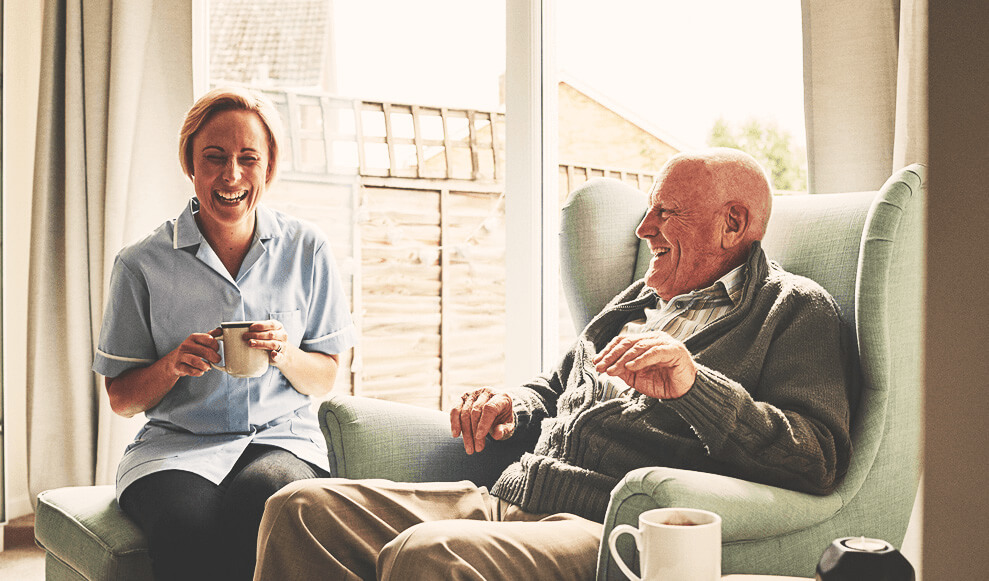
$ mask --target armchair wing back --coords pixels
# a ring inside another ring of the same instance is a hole
[[[821,554],[831,541],[842,536],[863,535],[886,539],[898,547],[903,541],[919,479],[922,281],[923,271],[922,225],[925,167],[912,165],[894,174],[879,191],[843,194],[776,196],[772,216],[763,244],[768,256],[788,270],[817,281],[833,295],[857,337],[863,381],[862,394],[852,421],[854,454],[849,472],[835,493],[821,497],[710,475],[658,467],[632,471],[613,493],[605,524],[605,535],[618,523],[635,524],[641,511],[663,506],[690,506],[716,511],[723,517],[723,572],[812,577]],[[614,179],[596,178],[572,193],[563,209],[561,231],[562,281],[576,329],[582,328],[616,294],[645,272],[649,250],[633,233],[647,206],[646,195]],[[598,579],[623,579],[604,543],[599,558]],[[631,562],[634,547],[623,548]]]

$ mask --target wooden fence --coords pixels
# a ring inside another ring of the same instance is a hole
[[[505,309],[504,121],[503,113],[350,100],[319,94],[268,92],[286,122],[280,176],[266,203],[312,221],[327,232],[342,273],[360,335],[360,343],[343,363],[335,390],[435,408],[447,408],[465,390],[486,385],[502,386],[504,375]],[[561,164],[559,178],[561,202],[571,190],[592,177],[613,177],[647,191],[656,174]],[[574,335],[565,306],[561,310],[562,343],[569,344]]]

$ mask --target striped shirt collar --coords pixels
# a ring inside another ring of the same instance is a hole
[[[724,275],[707,288],[680,295],[668,301],[658,298],[656,308],[644,308],[642,318],[627,322],[619,335],[636,334],[663,331],[678,340],[685,341],[689,338],[724,316],[738,305],[748,277],[747,265],[743,264]],[[623,381],[615,377],[604,375],[600,377],[600,391],[597,398],[604,400],[629,394],[631,390]]]
[[[743,263],[722,276],[711,285],[705,288],[676,296],[669,301],[665,301],[658,296],[657,308],[662,309],[671,303],[686,300],[693,300],[718,301],[727,298],[733,306],[737,306],[747,279],[747,265]]]

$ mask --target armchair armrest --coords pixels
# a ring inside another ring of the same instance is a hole
[[[638,526],[638,515],[645,510],[664,507],[687,507],[713,511],[722,517],[722,545],[741,544],[778,537],[815,526],[835,516],[843,506],[842,499],[836,494],[817,496],[714,474],[661,467],[651,467],[630,471],[612,493],[604,524],[603,541],[599,554],[597,577],[599,581],[624,578],[623,574],[614,566],[607,545],[607,537],[616,525],[622,523]],[[634,562],[634,544],[619,538],[618,548],[629,563]],[[745,572],[746,564],[731,562],[726,552],[723,573]],[[807,548],[818,556],[822,548],[815,544]]]
[[[509,440],[500,443],[489,438],[483,452],[467,456],[461,439],[451,437],[448,413],[405,404],[352,396],[332,396],[320,405],[318,418],[327,443],[331,473],[336,476],[354,479],[379,478],[405,482],[420,482],[469,480],[480,486],[491,486],[506,466],[520,457],[525,448],[526,442]]]

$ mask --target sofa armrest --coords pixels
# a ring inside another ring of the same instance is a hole
[[[449,415],[444,412],[398,403],[353,396],[332,396],[320,405],[318,417],[327,443],[331,473],[336,476],[354,479],[379,478],[404,482],[421,482],[469,480],[480,486],[491,486],[506,466],[520,457],[526,447],[526,442],[509,440],[500,443],[489,438],[483,452],[467,456],[460,438],[451,437]]]
[[[763,540],[789,534],[821,523],[835,516],[844,504],[837,494],[818,496],[750,482],[720,475],[661,467],[651,467],[630,471],[612,493],[604,524],[603,540],[598,559],[597,580],[625,579],[623,575],[613,563],[607,545],[607,536],[617,524],[625,523],[637,526],[639,513],[655,508],[668,507],[690,507],[714,512],[722,516],[722,544],[727,545]],[[626,542],[628,538],[621,538],[618,544],[619,550],[629,563],[634,562],[634,544]],[[815,545],[806,549],[815,552],[815,558],[823,548]]]

